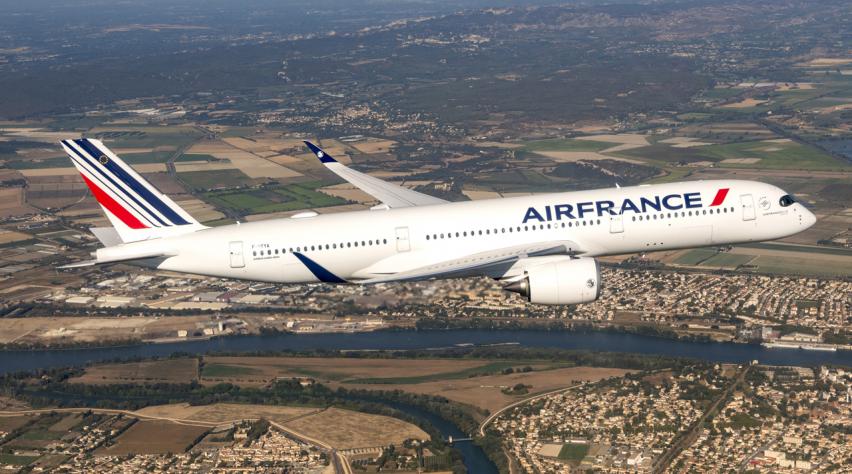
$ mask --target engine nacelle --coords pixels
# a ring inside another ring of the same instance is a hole
[[[505,290],[520,293],[533,303],[559,305],[577,304],[593,302],[600,296],[601,283],[599,263],[593,258],[577,258],[548,263],[527,268],[525,277],[506,286]]]

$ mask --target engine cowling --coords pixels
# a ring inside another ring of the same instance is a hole
[[[595,301],[600,295],[601,283],[599,263],[593,258],[577,258],[542,264],[528,268],[525,272],[525,277],[506,286],[505,290],[518,293],[526,297],[531,303],[558,305],[563,305],[587,303]]]

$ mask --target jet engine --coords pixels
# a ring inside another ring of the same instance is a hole
[[[557,305],[562,305],[588,303],[596,300],[600,295],[601,281],[599,264],[594,258],[571,258],[529,267],[525,271],[524,277],[505,286],[505,290],[521,294],[533,303]]]

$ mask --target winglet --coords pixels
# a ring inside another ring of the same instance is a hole
[[[334,158],[315,145],[308,141],[303,141],[307,146],[317,157],[323,164],[338,162]]]

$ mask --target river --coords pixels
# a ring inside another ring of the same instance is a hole
[[[216,339],[105,348],[30,351],[0,351],[0,373],[80,365],[124,358],[167,356],[176,352],[203,354],[211,352],[245,352],[324,349],[335,350],[378,350],[439,348],[467,345],[516,344],[527,347],[549,347],[567,349],[639,353],[694,358],[717,362],[746,363],[756,360],[764,364],[810,366],[825,364],[852,366],[852,351],[827,352],[790,349],[770,349],[757,345],[681,341],[629,334],[597,332],[582,333],[523,330],[475,330],[427,331],[405,330],[364,333],[294,335],[288,334],[226,337]],[[496,474],[496,469],[479,447],[469,442],[457,443],[470,473]],[[413,407],[397,407],[415,416],[428,419],[447,437],[464,435],[455,426],[440,418]]]
[[[528,347],[548,347],[568,349],[640,353],[693,358],[717,362],[746,363],[755,360],[765,364],[811,366],[821,364],[852,366],[852,351],[829,352],[782,349],[770,349],[757,345],[726,343],[681,341],[629,334],[597,332],[557,332],[526,330],[433,330],[427,331],[405,330],[362,333],[306,334],[297,335],[289,334],[242,336],[159,344],[143,344],[131,346],[81,349],[25,351],[0,351],[0,373],[79,365],[124,358],[167,356],[176,352],[203,354],[211,352],[243,352],[325,349],[334,350],[378,350],[439,348],[471,344],[480,345],[513,343]]]

